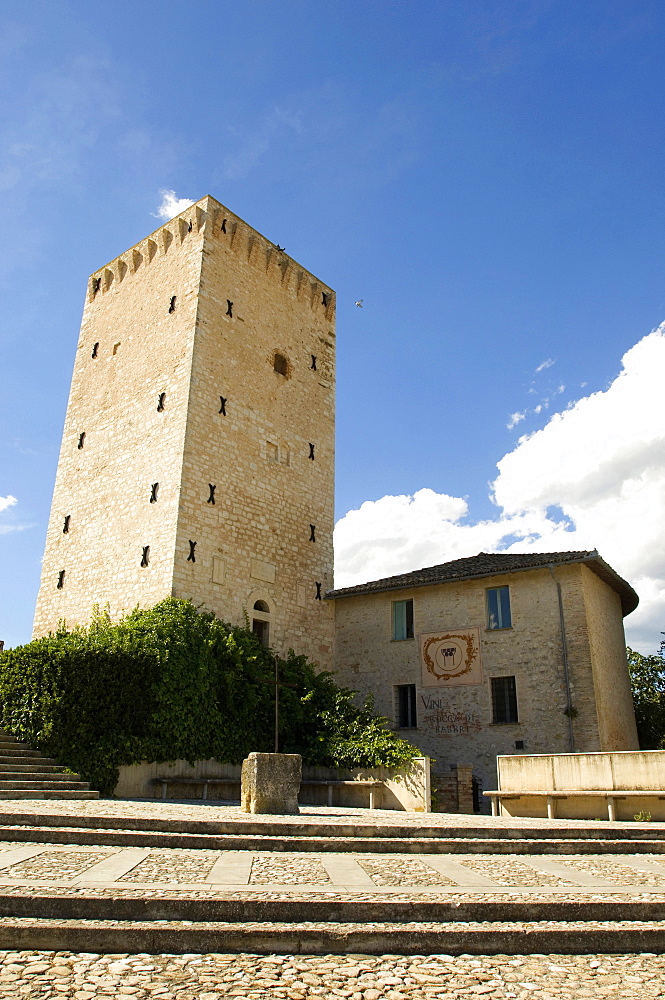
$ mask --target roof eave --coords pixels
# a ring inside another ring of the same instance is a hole
[[[467,580],[482,579],[508,574],[579,564],[587,564],[597,576],[614,589],[620,597],[623,617],[627,616],[638,606],[639,598],[633,588],[610,567],[595,550],[587,556],[551,563],[551,562],[502,570],[498,569],[434,580],[389,584],[386,580],[386,585],[379,587],[344,588],[338,591],[332,590],[324,594],[324,599],[331,600],[403,590],[462,582]]]

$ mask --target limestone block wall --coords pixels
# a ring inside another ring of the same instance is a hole
[[[591,570],[583,565],[582,574],[587,620],[589,624],[589,639],[595,697],[598,708],[601,750],[638,750],[639,746],[625,648],[625,637],[619,596],[602,582]]]
[[[332,662],[332,608],[320,598],[332,585],[332,547],[334,463],[334,299],[332,291],[308,275],[289,258],[235,217],[222,215],[209,227],[206,238],[193,362],[174,573],[174,593],[197,598],[221,616],[240,622],[246,611],[251,621],[256,600],[268,608],[269,642],[279,649],[294,648],[329,669]],[[187,559],[190,539],[196,541],[196,562]]]
[[[62,617],[70,624],[88,622],[94,604],[108,605],[114,618],[137,605],[149,606],[170,593],[207,607],[223,619],[241,625],[259,600],[271,645],[284,652],[290,647],[329,668],[332,662],[333,608],[321,598],[332,585],[334,457],[335,293],[218,202],[207,196],[90,278],[58,468],[34,630],[36,637],[56,627]]]
[[[35,637],[54,629],[63,617],[70,625],[89,622],[93,604],[109,605],[115,617],[139,603],[148,606],[171,593],[173,560],[189,382],[199,286],[203,231],[195,223],[190,232],[175,220],[92,276],[88,286],[55,484],[34,625]],[[159,481],[158,502],[150,504],[152,484]],[[143,547],[150,546],[148,567],[141,567]],[[202,224],[201,216],[192,211],[193,221]],[[159,397],[164,392],[163,407],[158,411]]]
[[[497,755],[514,753],[519,740],[526,754],[570,752],[569,719],[564,713],[567,705],[557,588],[548,569],[534,569],[478,579],[336,598],[336,680],[358,691],[360,699],[372,693],[376,711],[397,724],[396,687],[414,683],[417,697],[417,728],[400,730],[400,734],[432,758],[432,786],[441,788],[441,797],[450,798],[450,774],[457,774],[457,765],[470,764],[483,789],[495,787]],[[577,713],[572,723],[576,750],[599,751],[601,739],[589,633],[600,643],[617,642],[616,622],[608,640],[596,639],[596,631],[606,626],[597,616],[588,621],[583,571],[587,568],[575,563],[553,569],[562,591],[572,703]],[[483,683],[424,687],[421,682],[420,633],[479,627]],[[492,677],[515,676],[519,722],[495,724],[492,720]],[[512,628],[490,632],[486,626],[486,589],[506,585],[510,588]],[[413,598],[415,639],[392,640],[391,602]],[[621,619],[621,609],[613,601],[611,589],[599,579],[592,592],[607,614]],[[602,711],[610,711],[605,699]]]

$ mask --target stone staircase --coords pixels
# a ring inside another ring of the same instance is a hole
[[[9,804],[0,809],[0,948],[140,954],[230,953],[273,954],[551,955],[558,953],[661,953],[665,951],[665,824],[590,823],[475,819],[372,815],[241,816],[229,809],[175,804],[102,800],[88,804]],[[409,869],[413,875],[394,881],[396,868]],[[418,880],[421,868],[442,879]],[[521,883],[518,869],[532,873]]]
[[[89,783],[82,781],[79,775],[69,772],[55,760],[44,756],[24,743],[19,741],[5,731],[0,730],[0,800],[53,799],[99,799],[99,792],[90,789]]]
[[[23,811],[16,807],[0,811],[0,841],[21,843],[38,840],[42,843],[143,848],[175,848],[187,850],[262,851],[281,853],[343,853],[421,855],[489,854],[494,855],[665,855],[665,824],[578,824],[553,821],[546,826],[530,827],[517,820],[495,827],[475,826],[472,819],[465,825],[400,825],[398,818],[395,824],[354,818],[347,822],[303,821],[296,817],[268,816],[245,818],[196,819],[186,815],[178,819],[157,816],[147,817],[137,808],[137,815],[106,815],[102,812],[86,813],[75,808],[56,811]]]

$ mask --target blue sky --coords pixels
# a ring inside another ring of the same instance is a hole
[[[341,585],[491,549],[540,550],[594,548],[639,590],[642,605],[626,622],[629,641],[647,653],[656,649],[665,625],[665,408],[659,404],[665,372],[665,321],[663,72],[665,8],[653,0],[452,2],[316,2],[124,2],[34,1],[0,5],[0,199],[2,203],[0,357],[0,635],[9,646],[29,639],[51,495],[87,275],[154,229],[163,189],[192,200],[211,193],[338,291],[337,583]]]

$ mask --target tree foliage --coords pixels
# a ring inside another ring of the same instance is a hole
[[[168,598],[149,610],[138,609],[116,624],[104,612],[97,612],[88,628],[62,629],[23,646],[0,653],[0,700],[3,727],[77,771],[104,793],[111,793],[118,779],[118,766],[145,760],[157,761],[214,759],[239,764],[249,752],[274,750],[274,652],[262,646],[250,629],[229,626],[185,601]],[[353,704],[353,692],[336,685],[330,673],[317,673],[312,663],[290,651],[287,657],[278,659],[280,680],[280,752],[302,754],[304,763],[333,767],[401,766],[421,752],[385,728],[385,720],[374,716],[369,703],[360,709]]]
[[[657,654],[643,655],[627,647],[627,654],[640,748],[648,750],[665,748],[665,641],[663,641]]]

